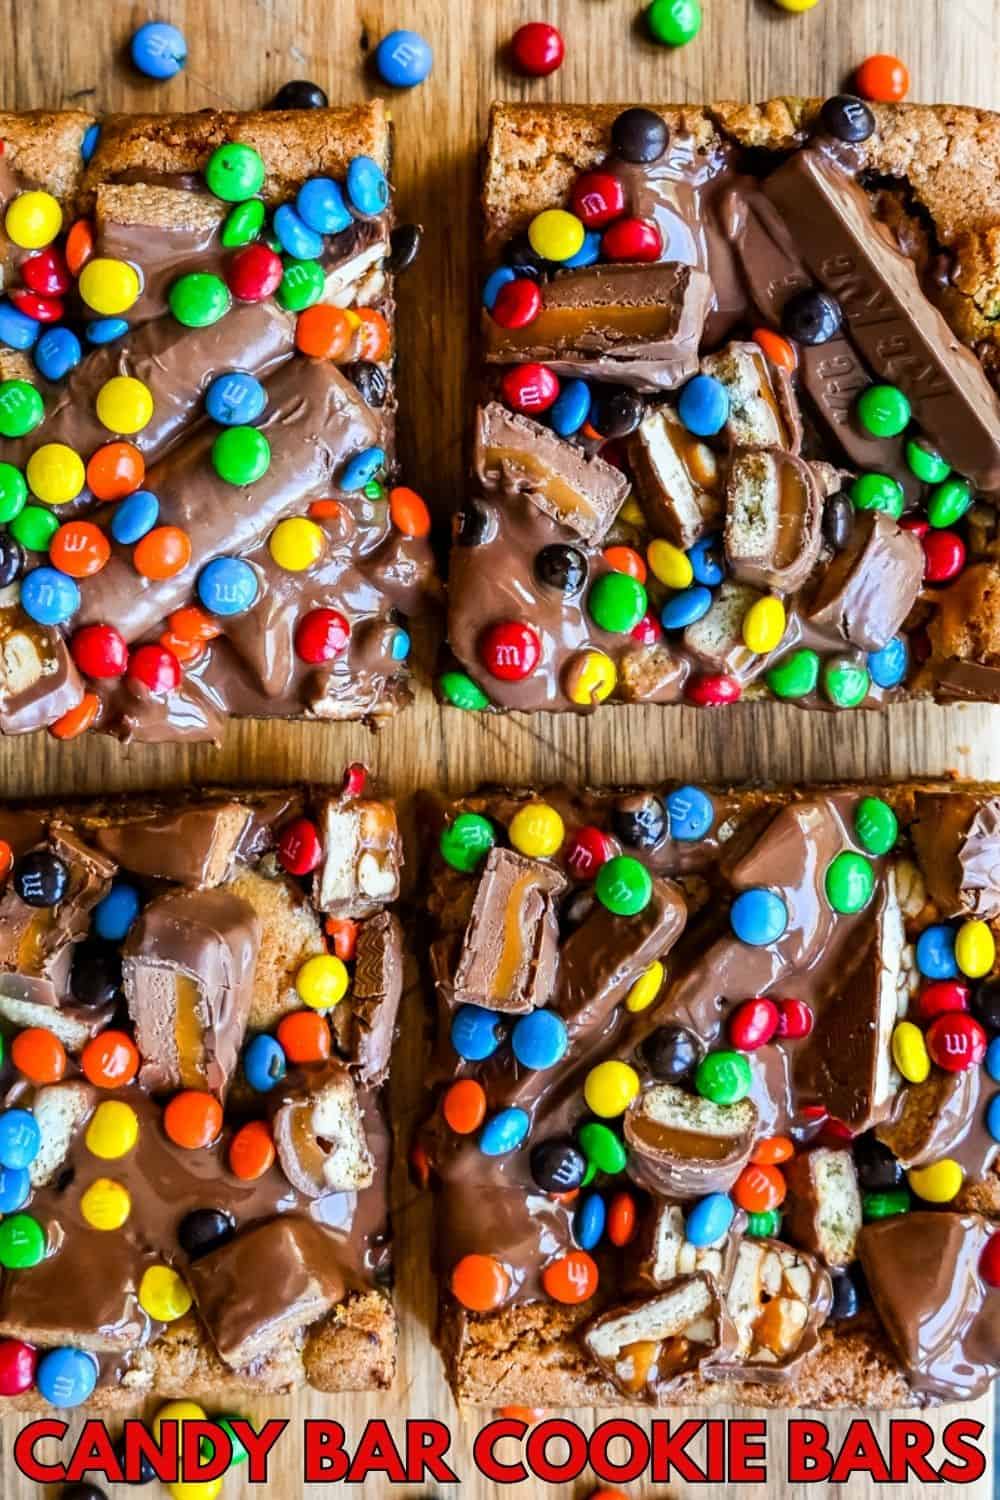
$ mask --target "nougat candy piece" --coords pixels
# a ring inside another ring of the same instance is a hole
[[[726,387],[730,403],[729,417],[722,432],[733,446],[746,447],[777,448],[791,454],[799,454],[802,438],[802,422],[788,372],[770,363],[759,345],[753,342],[734,341],[701,360],[701,372],[717,380]]]
[[[922,588],[924,563],[920,542],[915,534],[901,530],[894,520],[882,511],[863,511],[856,514],[852,534],[847,546],[836,554],[823,573],[804,611],[807,619],[818,626],[836,630],[846,641],[868,652],[880,651],[900,631]]]
[[[766,1238],[742,1239],[726,1296],[727,1311],[735,1327],[735,1350],[731,1358],[726,1354],[717,1362],[712,1361],[709,1373],[725,1378],[778,1383],[792,1381],[797,1363],[818,1343],[819,1331],[832,1307],[832,1283],[828,1272],[811,1256],[778,1241]]]
[[[893,1153],[906,1169],[923,1166],[947,1156],[967,1135],[971,1121],[975,1120],[980,1110],[983,1069],[972,1067],[960,1072],[948,1072],[934,1067],[922,1083],[909,1084],[901,1092],[892,1118],[881,1122],[876,1128],[876,1135]]]
[[[665,642],[659,641],[649,645],[640,645],[624,654],[618,662],[618,688],[623,699],[628,702],[673,703],[681,700],[691,667],[685,659],[675,655]]]
[[[937,906],[943,918],[966,915],[989,921],[1000,917],[1000,798],[994,797],[985,802],[973,796],[958,792],[946,795],[919,793],[916,802],[916,815],[911,831],[929,897]]]
[[[344,1297],[345,1281],[336,1258],[336,1242],[317,1224],[306,1217],[288,1214],[254,1225],[189,1266],[186,1275],[200,1315],[222,1360],[240,1370],[328,1313]]]
[[[713,1280],[702,1273],[676,1279],[659,1294],[614,1307],[598,1315],[585,1329],[581,1339],[589,1355],[618,1390],[628,1397],[642,1396],[657,1405],[681,1376],[697,1369],[708,1356],[718,1353],[723,1342],[725,1318],[719,1290]]]
[[[402,851],[395,811],[389,803],[364,798],[344,801],[330,801],[322,808],[319,820],[322,834],[324,855],[315,890],[315,901],[320,910],[340,916],[358,918],[370,915],[382,905],[398,898]]]
[[[814,1254],[829,1267],[844,1267],[856,1258],[857,1239],[862,1223],[862,1205],[852,1153],[848,1150],[818,1148],[798,1155],[783,1166],[788,1191],[784,1207],[783,1229],[791,1241]]]
[[[629,1148],[630,1174],[644,1186],[667,1197],[694,1197],[730,1190],[751,1156],[759,1118],[756,1106],[750,1098],[725,1107],[668,1083],[661,1083],[640,1092],[628,1108],[624,1121],[624,1135]]]
[[[822,546],[823,487],[809,464],[791,453],[774,450],[740,449],[735,453],[727,477],[726,500],[725,552],[733,578],[761,589],[793,593],[802,587],[814,569]]]
[[[389,912],[381,912],[363,923],[358,933],[350,994],[333,1010],[332,1022],[337,1041],[360,1082],[367,1087],[378,1087],[387,1079],[403,982],[403,950],[402,931],[397,918]]]
[[[745,1217],[740,1209],[724,1235],[709,1245],[695,1246],[686,1238],[684,1209],[679,1205],[656,1198],[635,1242],[634,1262],[636,1279],[640,1284],[664,1287],[679,1277],[691,1275],[696,1272],[712,1277],[721,1289],[727,1287],[745,1224]]]
[[[273,1120],[273,1132],[278,1159],[292,1186],[312,1200],[332,1191],[354,1191],[370,1186],[374,1179],[374,1159],[368,1144],[357,1087],[347,1068],[333,1063],[314,1077],[308,1077],[303,1087],[279,1105]]]
[[[84,1080],[64,1080],[58,1083],[43,1086],[33,1096],[31,1109],[41,1134],[41,1148],[28,1169],[33,1189],[43,1187],[54,1179],[62,1167],[77,1136],[86,1124],[98,1103],[98,1090]]]
[[[172,889],[145,906],[130,931],[123,950],[123,976],[125,993],[143,1060],[143,1082],[152,1089],[206,1089],[223,1097],[235,1072],[250,1012],[261,929],[254,909],[238,896],[222,890],[191,891]]]
[[[694,656],[702,670],[727,673],[745,679],[759,671],[769,658],[757,655],[746,646],[743,637],[743,622],[748,610],[764,595],[756,588],[727,577],[716,592],[710,608],[700,619],[685,628],[682,639],[685,649]]]
[[[545,1002],[553,990],[558,960],[558,922],[555,899],[566,888],[566,879],[556,867],[508,849],[493,847],[482,871],[454,973],[453,994],[456,1002],[471,1002],[501,1012],[524,1013]]]
[[[222,884],[228,877],[242,840],[252,820],[252,809],[236,801],[171,810],[98,828],[94,836],[97,845],[133,874],[176,882],[191,888],[212,887]]]
[[[685,551],[718,524],[723,511],[721,466],[716,452],[686,428],[672,408],[661,406],[647,412],[635,434],[629,439],[627,447],[637,495],[651,529]]]
[[[53,723],[80,703],[84,695],[84,685],[61,632],[38,624],[19,608],[17,585],[0,591],[0,732],[11,735],[31,732]]]

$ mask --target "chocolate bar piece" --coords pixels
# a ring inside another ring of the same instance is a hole
[[[531,1011],[551,993],[556,977],[558,938],[555,899],[565,888],[565,876],[552,866],[505,849],[490,850],[478,887],[453,978],[453,994],[455,1002],[476,1004],[495,1011],[521,1013]]]
[[[370,1187],[374,1179],[375,1163],[366,1138],[362,1107],[354,1079],[339,1063],[325,1070],[319,1077],[307,1076],[301,1088],[282,1101],[273,1118],[274,1143],[284,1172],[293,1186],[307,1198],[316,1199],[331,1191],[344,1192]]]
[[[853,1158],[849,1151],[819,1148],[796,1157],[785,1170],[785,1179],[788,1189],[784,1213],[784,1229],[791,1241],[814,1254],[829,1267],[845,1267],[857,1258],[857,1239],[862,1223],[862,1206]]]
[[[653,531],[663,535],[685,551],[712,529],[723,513],[720,463],[715,451],[689,431],[669,407],[661,407],[647,413],[629,444],[629,452],[638,496]]]
[[[734,454],[727,481],[725,545],[726,559],[736,579],[761,588],[793,593],[807,582],[818,560],[822,542],[821,531],[823,496],[818,479],[808,463],[784,451],[739,450]]]
[[[235,801],[211,806],[198,806],[156,813],[131,823],[117,823],[97,830],[96,841],[99,847],[120,863],[124,863],[126,848],[128,867],[136,873],[197,888],[218,886],[227,878],[241,841],[253,818],[252,810],[244,804]]]
[[[13,974],[50,981],[53,988],[53,1004],[58,1001],[65,986],[72,947],[87,935],[92,909],[108,891],[117,864],[81,840],[72,829],[57,822],[50,825],[46,841],[37,849],[64,872],[64,891],[56,905],[46,903],[44,877],[35,869],[21,880],[21,892],[10,883],[0,896],[0,967]]]
[[[317,904],[320,910],[351,918],[370,915],[382,904],[398,897],[402,849],[394,810],[389,804],[363,799],[326,802],[321,813],[324,855],[318,879]]]
[[[590,1324],[582,1338],[587,1351],[612,1382],[627,1397],[644,1396],[654,1405],[669,1399],[670,1389],[682,1376],[697,1369],[705,1359],[717,1354],[729,1328],[720,1305],[719,1289],[710,1277],[697,1274],[676,1280],[660,1294],[603,1312]]]
[[[742,1239],[726,1294],[726,1307],[735,1330],[735,1347],[731,1356],[725,1348],[710,1361],[712,1374],[740,1380],[785,1385],[795,1381],[801,1361],[816,1348],[820,1331],[832,1304],[832,1289],[829,1274],[811,1257],[773,1239]]]
[[[942,799],[929,795],[918,797],[914,839],[927,870],[928,893],[944,917],[967,914],[989,922],[1000,916],[1000,797],[983,804],[973,797]]]
[[[721,350],[701,359],[701,371],[725,387],[728,404],[728,417],[724,431],[728,442],[734,447],[773,448],[792,454],[799,454],[802,440],[802,423],[792,385],[790,373],[782,367],[769,364],[763,351],[757,343],[733,341]]]
[[[803,610],[812,625],[830,628],[849,643],[869,652],[883,649],[903,625],[919,594],[924,569],[917,537],[901,529],[883,512],[863,512],[857,517],[847,546],[835,557]]]
[[[390,912],[381,912],[361,923],[357,938],[354,977],[348,1002],[337,1006],[333,1014],[333,1024],[340,1049],[352,1066],[360,1083],[369,1088],[379,1087],[387,1079],[403,985],[403,935],[398,919]]]
[[[725,1193],[732,1187],[749,1160],[758,1131],[757,1109],[751,1100],[723,1109],[706,1099],[695,1098],[671,1084],[656,1084],[639,1094],[626,1113],[623,1130],[630,1150],[633,1176],[643,1184],[668,1197],[690,1197],[698,1194]]]

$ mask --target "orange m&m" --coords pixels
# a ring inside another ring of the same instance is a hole
[[[172,526],[161,526],[149,531],[136,545],[133,551],[133,565],[140,575],[156,581],[171,578],[184,569],[191,559],[192,547],[189,535],[179,528]]]
[[[857,69],[855,75],[855,88],[861,97],[874,102],[898,102],[904,99],[909,89],[910,79],[907,67],[899,58],[888,54],[876,54],[866,59]]]
[[[545,1267],[542,1278],[544,1290],[553,1300],[566,1304],[579,1304],[589,1299],[596,1291],[599,1279],[598,1267],[593,1259],[586,1251],[572,1250]]]
[[[182,639],[168,630],[159,637],[159,644],[170,653],[183,665],[189,665],[200,658],[206,650],[204,643]]]
[[[116,1030],[108,1030],[91,1039],[84,1047],[80,1059],[82,1070],[87,1078],[95,1087],[112,1089],[127,1085],[134,1079],[139,1067],[140,1059],[138,1051],[133,1041],[126,1033]]]
[[[11,845],[5,840],[0,840],[0,880],[5,879],[9,874],[13,864],[14,855]]]
[[[626,574],[641,583],[645,582],[647,575],[647,567],[643,558],[632,548],[625,546],[611,546],[604,550],[603,557],[613,571]]]
[[[94,236],[92,223],[85,219],[78,219],[69,229],[65,243],[64,252],[67,265],[73,276],[78,277],[83,268],[94,253]]]
[[[756,328],[752,334],[752,339],[761,349],[772,364],[793,374],[797,365],[797,356],[791,343],[779,334],[767,328]]]
[[[73,578],[91,577],[101,571],[110,557],[110,544],[104,532],[93,522],[78,520],[62,524],[52,537],[49,549],[49,561],[62,572]]]
[[[233,1137],[229,1147],[229,1165],[235,1176],[246,1181],[256,1180],[268,1171],[275,1159],[275,1148],[270,1130],[264,1122],[257,1120],[242,1126]]]
[[[296,323],[295,341],[299,351],[311,357],[336,361],[344,359],[350,347],[354,325],[347,313],[341,308],[323,304],[316,304],[302,311]]]
[[[358,320],[353,339],[353,358],[374,362],[382,360],[387,356],[390,346],[390,330],[384,317],[376,309],[366,307],[355,310],[354,315]]]
[[[431,527],[430,513],[424,500],[413,490],[404,486],[397,486],[390,491],[389,500],[390,518],[398,530],[411,537],[424,537],[429,534]]]
[[[619,1192],[613,1196],[608,1207],[607,1224],[608,1237],[613,1244],[620,1247],[628,1244],[634,1236],[637,1222],[636,1203],[632,1195],[627,1192]]]
[[[89,460],[86,470],[87,483],[94,496],[99,500],[110,501],[122,499],[141,487],[145,476],[145,464],[142,454],[133,444],[121,440],[105,444],[96,450]]]
[[[751,1164],[743,1169],[734,1186],[732,1196],[737,1205],[749,1213],[765,1213],[778,1207],[786,1197],[786,1184],[783,1176],[776,1166]]]
[[[457,1134],[470,1134],[479,1128],[485,1118],[487,1103],[485,1091],[477,1079],[460,1079],[449,1087],[442,1102],[442,1112],[448,1125]]]
[[[165,1132],[171,1141],[186,1149],[197,1149],[209,1146],[217,1139],[222,1127],[223,1118],[221,1105],[213,1095],[197,1090],[185,1090],[175,1095],[169,1102],[164,1111],[163,1121]]]
[[[11,1058],[16,1068],[32,1082],[39,1085],[55,1083],[61,1080],[65,1074],[67,1059],[64,1045],[54,1033],[44,1027],[30,1027],[15,1035],[11,1048]]]
[[[335,955],[346,963],[355,957],[358,934],[358,924],[354,919],[330,917],[325,924],[325,930],[332,940]]]
[[[221,626],[206,612],[194,604],[173,611],[168,618],[168,624],[171,632],[180,639],[192,642],[206,642],[217,638],[221,633]]]
[[[482,1254],[467,1254],[454,1266],[451,1277],[451,1291],[456,1298],[468,1311],[485,1312],[495,1310],[504,1300],[510,1288],[510,1278],[504,1266],[493,1256]]]
[[[311,1009],[294,1012],[284,1017],[277,1028],[277,1039],[291,1063],[300,1064],[319,1062],[329,1058],[331,1051],[331,1040],[329,1024],[324,1015]]]
[[[52,736],[60,740],[71,740],[81,735],[91,728],[97,720],[101,706],[101,700],[96,694],[89,692],[84,694],[79,704],[65,713],[50,726]]]
[[[546,1408],[534,1408],[521,1405],[508,1405],[499,1409],[499,1415],[504,1418],[522,1421],[529,1426],[539,1422],[546,1414]]]
[[[775,1165],[788,1160],[794,1155],[794,1144],[788,1137],[778,1136],[759,1139],[754,1148],[750,1158],[751,1163],[759,1165]]]

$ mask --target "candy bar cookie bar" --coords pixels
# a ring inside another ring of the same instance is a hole
[[[489,790],[453,803],[428,803],[427,940],[438,1018],[431,1109],[413,1144],[412,1167],[436,1192],[441,1347],[456,1396],[471,1403],[699,1405],[918,1407],[980,1395],[1000,1369],[1000,790],[995,786],[935,784],[733,791],[674,784],[635,791]]]
[[[995,321],[1000,115],[948,106],[877,105],[843,97],[692,107],[495,105],[482,180],[487,266],[482,298],[483,369],[469,496],[455,523],[450,568],[450,654],[439,690],[456,707],[589,712],[603,701],[720,705],[751,697],[831,709],[878,706],[909,695],[1000,701],[998,500],[1000,496],[1000,345]]]
[[[326,1391],[385,1388],[393,1379],[396,1341],[387,1204],[390,1138],[382,1103],[402,986],[402,931],[384,896],[395,889],[402,855],[393,806],[365,793],[363,770],[352,766],[342,790],[235,791],[120,802],[8,807],[0,811],[0,1025],[5,1035],[0,1113],[0,1393],[18,1407],[123,1406],[149,1395],[286,1390],[305,1383]],[[330,915],[320,893],[332,870],[340,896]]]
[[[95,729],[143,741],[218,739],[229,717],[380,718],[408,702],[406,613],[417,607],[431,577],[427,510],[417,493],[397,483],[393,435],[393,243],[388,126],[382,104],[345,109],[118,117],[0,115],[0,696],[0,733],[48,729],[62,739]]]

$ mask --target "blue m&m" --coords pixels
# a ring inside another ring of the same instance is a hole
[[[1000,1093],[996,1093],[991,1099],[986,1109],[986,1123],[989,1134],[996,1141],[1000,1141]]]
[[[1000,1083],[1000,1037],[995,1037],[988,1046],[984,1061],[985,1068],[990,1078],[994,1081]]]
[[[607,1215],[605,1202],[602,1196],[595,1192],[583,1198],[574,1216],[573,1225],[574,1238],[581,1249],[589,1251],[597,1246],[604,1234]]]
[[[735,1210],[733,1202],[725,1193],[714,1193],[700,1200],[689,1211],[685,1224],[685,1236],[688,1242],[697,1247],[704,1247],[713,1244],[727,1233],[734,1218]]]
[[[82,160],[87,164],[91,160],[96,150],[101,134],[101,125],[95,122],[88,127],[81,143],[80,152]]]
[[[959,970],[955,955],[955,932],[945,924],[935,924],[926,928],[919,936],[916,946],[916,958],[918,970],[924,977],[936,980],[958,978]]]
[[[41,334],[42,324],[21,311],[7,300],[0,301],[0,343],[21,351],[32,348]]]
[[[156,525],[159,514],[159,499],[149,490],[138,490],[121,501],[115,508],[110,525],[110,530],[115,541],[126,546],[135,544]]]
[[[20,598],[21,607],[30,618],[43,625],[50,626],[66,623],[80,607],[81,599],[79,587],[71,577],[50,566],[41,566],[30,573],[22,580]]]
[[[568,1034],[564,1021],[556,1012],[546,1009],[538,1009],[519,1018],[514,1026],[511,1038],[512,1049],[516,1058],[524,1067],[537,1070],[551,1067],[562,1059],[568,1047]]]
[[[264,1032],[252,1039],[244,1051],[243,1060],[243,1070],[250,1087],[259,1093],[267,1093],[286,1076],[287,1064],[285,1052],[275,1038]]]
[[[482,1061],[492,1055],[500,1044],[499,1022],[497,1014],[483,1007],[469,1003],[461,1006],[456,1012],[451,1022],[450,1037],[452,1046],[459,1057],[469,1061]]]
[[[291,205],[286,203],[281,205],[275,212],[273,219],[273,229],[282,249],[295,260],[317,260],[323,251],[323,241],[321,235],[310,229]]]
[[[423,82],[430,73],[433,61],[432,48],[426,39],[416,31],[401,29],[387,34],[379,43],[375,53],[375,65],[379,75],[386,84],[395,88],[411,88]]]
[[[301,220],[310,230],[320,235],[329,235],[341,232],[350,226],[352,217],[339,184],[331,178],[315,177],[306,181],[300,189],[296,199],[296,209]]]
[[[592,399],[590,388],[583,379],[568,379],[563,384],[558,397],[549,410],[549,420],[554,430],[563,437],[570,437],[582,427],[590,414]]]
[[[92,927],[97,937],[108,942],[119,942],[124,940],[137,917],[141,907],[141,898],[138,890],[130,881],[116,878],[108,892],[94,908],[92,915]]]
[[[711,798],[700,788],[690,785],[685,785],[671,792],[665,801],[670,821],[670,833],[672,838],[684,842],[693,842],[704,838],[711,828],[715,814],[714,805]]]
[[[42,334],[33,350],[33,359],[40,374],[49,381],[56,382],[65,378],[81,361],[82,351],[79,339],[70,329],[63,327],[54,327]]]
[[[678,414],[685,427],[697,436],[706,437],[717,434],[725,425],[729,417],[730,401],[727,387],[712,376],[700,374],[693,377],[682,389],[678,403]]]
[[[721,584],[725,575],[723,546],[721,537],[716,533],[702,538],[689,549],[686,555],[691,565],[694,579],[697,583],[711,587]]]
[[[96,1385],[98,1373],[98,1362],[92,1353],[68,1347],[60,1347],[45,1353],[37,1364],[36,1385],[41,1396],[53,1406],[67,1408],[78,1406],[89,1399]]]
[[[187,60],[187,46],[184,36],[177,27],[165,22],[149,22],[139,28],[131,38],[130,53],[134,66],[146,76],[161,81],[171,79],[182,70]]]
[[[130,329],[128,323],[124,318],[114,317],[106,317],[90,321],[85,328],[85,336],[88,342],[94,345],[101,346],[108,344],[126,335]]]
[[[908,645],[904,637],[896,635],[880,651],[869,653],[867,660],[869,673],[874,683],[884,689],[894,688],[904,680],[908,669],[909,659]]]
[[[199,600],[206,610],[215,615],[230,616],[242,613],[253,605],[259,592],[258,577],[253,567],[243,559],[232,557],[220,557],[212,560],[201,571],[197,580],[197,591]]]
[[[487,311],[492,311],[500,291],[506,285],[517,279],[516,272],[509,266],[499,266],[487,278],[483,287],[482,298],[483,304]]]
[[[0,1214],[6,1215],[17,1212],[27,1201],[31,1191],[30,1174],[26,1168],[8,1167],[0,1167]]]
[[[730,914],[731,926],[737,938],[751,946],[765,946],[778,940],[788,927],[788,914],[786,906],[781,897],[764,887],[754,887],[740,893],[733,902]]]
[[[212,420],[224,426],[246,425],[255,421],[264,411],[267,399],[264,387],[258,379],[244,371],[231,371],[217,377],[209,385],[205,398],[206,412]]]
[[[373,159],[365,155],[354,157],[349,165],[346,177],[346,184],[349,201],[355,212],[365,216],[373,216],[383,212],[389,202],[389,186],[384,173]]]
[[[381,447],[372,447],[359,453],[345,465],[340,475],[339,486],[345,493],[353,493],[361,490],[372,481],[385,464],[385,453]]]
[[[594,230],[587,230],[579,250],[561,262],[562,267],[569,269],[587,267],[597,263],[601,256],[602,242],[601,232]]]
[[[29,1111],[17,1107],[0,1112],[0,1166],[17,1169],[29,1167],[37,1155],[41,1144],[40,1129],[34,1117]]]
[[[401,627],[397,627],[392,634],[390,645],[390,653],[393,660],[398,661],[406,660],[411,650],[411,639],[408,632]]]
[[[711,590],[704,586],[697,585],[679,591],[668,598],[661,611],[660,619],[664,629],[670,630],[684,628],[702,618],[711,607],[713,600]]]
[[[484,1155],[497,1156],[508,1154],[519,1147],[527,1136],[530,1124],[529,1117],[525,1110],[515,1107],[511,1107],[500,1111],[485,1123],[479,1136],[479,1146]]]

